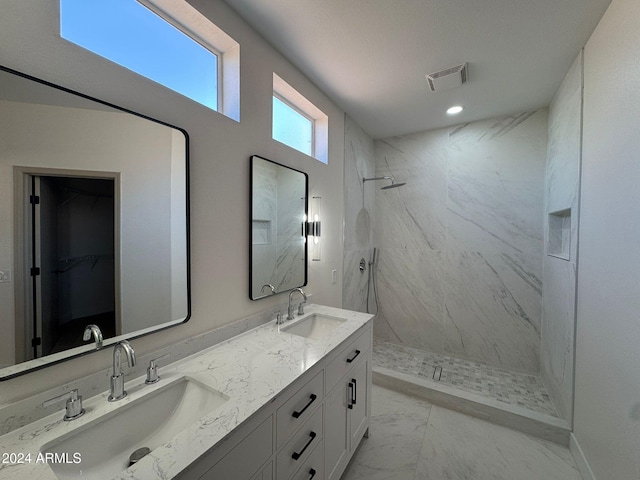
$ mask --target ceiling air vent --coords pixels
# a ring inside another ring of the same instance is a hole
[[[468,72],[467,63],[466,63],[443,70],[435,73],[427,74],[426,77],[430,90],[434,92],[458,87],[465,83],[468,79]]]

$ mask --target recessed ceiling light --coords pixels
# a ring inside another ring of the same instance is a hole
[[[463,107],[461,106],[452,106],[454,107],[450,107],[447,111],[447,114],[452,115],[454,115],[460,113],[463,109]]]

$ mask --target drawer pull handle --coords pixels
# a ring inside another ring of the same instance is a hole
[[[316,473],[317,473],[315,469],[311,468],[309,472],[310,475],[309,480],[313,479],[315,477]]]
[[[317,434],[315,432],[311,431],[309,435],[310,437],[309,441],[307,443],[302,450],[298,453],[299,452],[295,452],[291,455],[294,460],[298,460],[309,446],[310,445]]]
[[[311,394],[309,398],[310,398],[310,401],[306,404],[302,410],[293,412],[292,415],[295,418],[299,418],[310,405],[315,401],[317,397],[315,394]]]
[[[356,349],[354,356],[351,358],[349,358],[345,361],[348,363],[352,363],[358,356],[361,352],[361,351]]]

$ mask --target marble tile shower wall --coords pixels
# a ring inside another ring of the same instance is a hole
[[[571,209],[568,256],[561,258],[545,254],[543,265],[544,276],[541,342],[541,376],[555,404],[565,419],[572,418],[573,395],[576,282],[576,268],[577,262],[579,189],[581,162],[582,88],[582,52],[574,62],[550,106],[549,112],[548,149],[546,173],[545,214]],[[545,238],[548,238],[548,223],[545,218]]]
[[[393,175],[408,185],[390,190],[375,190],[376,221],[374,227],[374,244],[379,247],[378,282],[381,307],[374,328],[379,339],[460,357],[503,368],[532,373],[539,371],[541,317],[544,189],[547,136],[547,110],[543,109],[447,128],[375,141],[376,175]]]
[[[362,177],[372,178],[375,173],[375,163],[374,142],[354,121],[347,116],[345,120],[345,148],[344,171],[345,210],[343,276],[343,308],[359,311],[366,312],[368,270],[362,273],[359,269],[359,263],[363,257],[368,264],[371,257],[373,242],[373,228],[376,185],[370,182],[363,186]]]

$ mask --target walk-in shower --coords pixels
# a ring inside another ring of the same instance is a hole
[[[482,397],[494,406],[505,405],[509,408],[519,408],[557,418],[557,413],[538,375],[506,370],[470,360],[431,351],[424,347],[418,348],[379,339],[374,340],[374,353],[373,364],[378,380],[383,382],[399,373],[404,379],[415,378],[420,385],[425,380],[437,383],[455,391],[462,392],[463,396],[470,394]],[[378,284],[378,265],[381,253],[387,253],[374,246],[369,262],[362,258],[359,265],[361,273],[368,269],[368,276],[366,286],[366,311],[383,317],[390,314],[385,311],[385,303],[379,299]],[[362,178],[363,184],[369,181],[386,181],[391,182],[380,189],[385,190],[406,185],[406,182],[397,182],[393,176],[380,176],[369,178]]]

